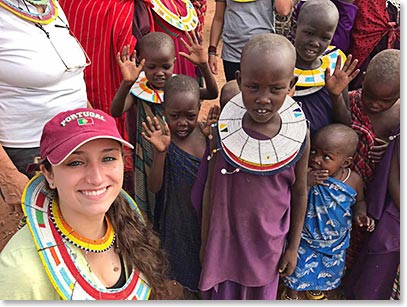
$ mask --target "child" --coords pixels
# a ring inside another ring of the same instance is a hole
[[[211,154],[202,161],[193,190],[193,203],[202,219],[202,232],[201,257],[202,269],[199,287],[205,299],[276,299],[279,277],[291,274],[295,268],[297,251],[306,207],[306,173],[309,150],[309,141],[306,119],[299,105],[287,95],[297,79],[293,75],[295,63],[295,50],[291,43],[282,35],[268,33],[254,36],[242,49],[241,70],[237,74],[237,79],[241,93],[231,99],[223,108],[211,144]]]
[[[299,78],[296,84],[296,90],[293,98],[302,104],[306,117],[310,122],[310,126],[311,136],[322,127],[336,121],[338,116],[346,116],[350,119],[350,114],[348,107],[347,84],[360,72],[354,69],[358,61],[352,61],[351,54],[347,59],[342,51],[329,45],[337,27],[339,16],[336,6],[330,0],[314,0],[306,1],[302,6],[298,17],[295,41],[295,45],[297,56],[295,74]],[[335,71],[331,77],[330,73],[331,71]],[[345,65],[341,69],[341,62]]]
[[[374,169],[376,164],[379,163],[390,141],[395,138],[391,132],[400,124],[400,50],[392,49],[386,49],[377,54],[370,62],[363,80],[361,89],[350,92],[349,96],[350,100],[350,108],[352,116],[352,128],[356,130],[359,135],[359,142],[355,157],[353,167],[361,176],[365,182],[370,182],[373,178]]]
[[[308,205],[297,258],[297,266],[293,274],[283,279],[287,287],[282,296],[282,300],[298,300],[298,291],[307,290],[306,295],[309,299],[317,300],[326,299],[322,291],[335,289],[340,285],[345,269],[345,259],[346,249],[349,245],[350,231],[353,222],[356,226],[365,227],[371,232],[374,228],[374,220],[366,216],[366,204],[364,200],[364,185],[360,176],[349,168],[358,142],[358,137],[351,127],[340,124],[331,124],[319,130],[314,136],[312,140],[309,160],[308,187]]]
[[[377,54],[370,62],[365,74],[361,89],[350,92],[351,127],[358,133],[359,137],[358,145],[351,168],[359,174],[367,185],[374,179],[375,167],[380,162],[385,151],[390,141],[394,140],[399,135],[395,131],[400,124],[400,51],[395,49],[386,49]],[[346,262],[348,272],[353,268],[353,263],[362,246],[366,236],[356,228],[352,230],[350,246],[348,250]],[[340,122],[347,123],[347,118],[338,118]]]
[[[337,26],[331,42],[332,45],[337,47],[345,53],[346,53],[349,47],[352,27],[357,14],[358,8],[355,4],[353,4],[354,0],[329,0],[337,7],[339,15],[338,25]],[[296,20],[300,10],[303,4],[307,1],[313,1],[311,0],[300,0],[295,6],[291,18],[291,28],[289,34],[289,39],[294,42],[295,33],[296,29]]]
[[[217,121],[220,107],[215,106],[210,110],[207,119],[206,125],[201,127],[208,127],[203,133],[197,123],[200,106],[199,93],[199,84],[192,78],[185,75],[175,75],[168,80],[164,88],[164,99],[163,106],[166,123],[163,131],[156,117],[152,118],[147,117],[147,124],[143,123],[143,137],[154,146],[153,159],[150,173],[148,177],[148,187],[151,192],[156,193],[155,220],[155,228],[159,233],[162,245],[168,254],[172,277],[189,290],[193,292],[198,292],[198,285],[201,267],[199,258],[200,244],[200,230],[198,218],[192,205],[190,196],[193,183],[201,160],[204,155],[207,142],[204,133],[208,134],[210,125]]]
[[[127,46],[123,50],[122,55],[118,54],[117,59],[123,75],[123,80],[111,106],[112,116],[120,116],[123,112],[127,112],[127,127],[130,142],[135,145],[134,167],[135,171],[135,199],[143,212],[152,222],[154,213],[154,194],[147,191],[147,179],[152,161],[152,145],[141,137],[142,122],[146,120],[146,116],[157,117],[162,123],[162,108],[163,90],[166,80],[172,77],[175,58],[174,43],[171,37],[161,32],[153,32],[144,36],[140,43],[140,64],[136,64],[135,52],[131,57]],[[179,53],[200,67],[204,76],[207,88],[200,88],[200,99],[216,99],[218,92],[216,81],[209,69],[207,61],[207,56],[201,45],[198,44],[194,33],[191,36],[187,34],[190,44],[188,48],[190,54]],[[145,76],[139,74],[144,70]]]

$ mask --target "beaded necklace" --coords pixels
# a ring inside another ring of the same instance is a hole
[[[19,17],[25,20],[36,23],[43,24],[48,24],[55,20],[58,16],[58,8],[55,0],[26,0],[30,3],[36,5],[44,5],[45,9],[44,13],[38,13],[29,11],[27,6],[24,7],[19,5],[16,5],[7,0],[0,0],[0,6],[4,8]]]
[[[120,288],[111,289],[105,287],[96,279],[92,277],[92,273],[78,266],[79,261],[75,251],[75,247],[69,244],[64,240],[51,219],[51,204],[53,203],[54,193],[47,186],[44,176],[40,173],[32,178],[24,190],[22,197],[22,207],[24,214],[27,218],[27,224],[33,237],[33,239],[46,272],[53,286],[62,299],[67,300],[145,300],[149,298],[151,292],[151,288],[142,273],[133,268],[124,285]],[[121,194],[144,224],[144,220],[142,214],[134,200],[122,189]],[[54,207],[54,213],[58,210]],[[54,205],[58,205],[56,201]]]
[[[85,251],[90,252],[99,253],[104,252],[110,249],[113,245],[115,241],[115,233],[111,224],[107,216],[105,218],[107,225],[106,232],[102,238],[94,240],[84,237],[76,232],[64,219],[62,215],[59,207],[55,199],[52,197],[50,208],[50,217],[58,232],[62,237],[77,247]]]

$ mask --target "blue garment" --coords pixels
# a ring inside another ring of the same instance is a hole
[[[337,288],[340,284],[345,268],[345,257],[346,249],[349,245],[352,216],[351,207],[356,201],[356,191],[350,186],[336,179],[330,177],[324,182],[329,183],[329,186],[317,185],[311,187],[308,194],[308,205],[303,227],[297,259],[297,265],[293,274],[283,279],[287,286],[297,291],[310,290],[331,290]]]
[[[185,287],[192,291],[198,291],[198,284],[201,271],[201,266],[199,257],[201,242],[200,224],[196,212],[192,206],[191,193],[201,159],[190,154],[184,151],[171,142],[165,162],[164,179],[162,189],[157,193],[155,211],[155,229],[159,232],[159,236],[163,247],[167,253],[170,266],[170,272],[171,278],[176,280]]]

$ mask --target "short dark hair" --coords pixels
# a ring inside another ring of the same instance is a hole
[[[294,47],[290,41],[285,37],[281,35],[273,33],[264,33],[253,36],[245,45],[242,50],[241,57],[241,67],[244,62],[246,58],[250,54],[267,54],[271,56],[274,53],[280,53],[284,55],[286,59],[291,59],[292,65],[294,71],[296,56],[296,52]]]
[[[378,53],[371,59],[367,68],[365,77],[375,81],[378,81],[388,83],[400,83],[400,50],[396,49],[385,49]]]
[[[333,123],[323,127],[316,132],[313,138],[325,134],[325,138],[327,141],[331,140],[340,144],[342,148],[348,156],[353,156],[356,151],[358,145],[359,139],[358,134],[349,126],[343,124],[337,123]]]
[[[300,9],[297,20],[297,24],[301,22],[302,18],[306,16],[307,17],[315,15],[315,12],[323,12],[323,14],[330,15],[338,20],[339,20],[339,13],[337,8],[334,3],[330,0],[309,0],[305,2],[304,3]]]
[[[180,74],[177,74],[168,79],[165,84],[164,89],[164,105],[165,107],[165,103],[174,93],[183,92],[190,92],[196,95],[198,101],[199,101],[200,93],[200,88],[198,82],[193,78],[189,76]]]
[[[139,53],[140,51],[140,55],[145,56],[143,53],[147,50],[155,49],[157,50],[168,47],[169,48],[174,51],[174,55],[175,53],[175,48],[173,39],[168,35],[166,33],[160,32],[151,32],[142,37],[142,38],[140,42],[140,48]]]

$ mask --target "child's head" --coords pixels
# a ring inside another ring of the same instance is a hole
[[[281,35],[269,33],[254,36],[243,48],[241,56],[240,71],[237,71],[237,80],[248,115],[254,122],[262,123],[266,123],[273,119],[284,102],[286,97],[292,86],[294,86],[297,79],[293,74],[295,66],[295,49],[289,40]]]
[[[320,65],[319,58],[330,44],[336,29],[339,19],[339,14],[337,9],[333,2],[329,0],[307,0],[302,6],[298,17],[295,41],[295,46],[297,54],[297,66],[305,66],[300,68],[310,68],[306,66],[312,66],[311,68],[316,65]]]
[[[174,67],[175,57],[175,49],[173,40],[170,36],[162,32],[150,32],[141,39],[140,45],[139,58],[141,59],[145,59],[144,71],[147,79],[150,85],[157,89],[161,89],[164,87],[166,80],[172,76]]]
[[[199,85],[195,79],[186,75],[175,75],[168,79],[164,88],[164,100],[163,105],[165,118],[172,135],[179,138],[185,138],[196,128],[200,105],[200,90]]]
[[[400,50],[392,49],[387,49],[380,52],[373,57],[368,66],[366,71],[362,85],[362,99],[365,109],[370,113],[377,113],[385,111],[392,107],[396,101],[400,98]]]
[[[309,167],[314,170],[328,170],[329,176],[335,175],[341,168],[349,167],[358,144],[358,135],[351,127],[341,124],[331,124],[322,128],[316,132],[312,139],[309,160]]]

